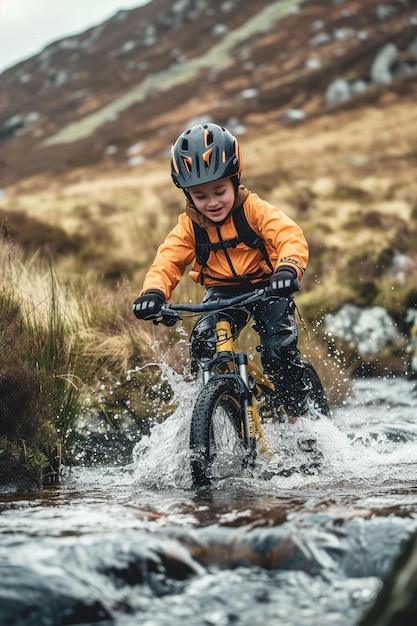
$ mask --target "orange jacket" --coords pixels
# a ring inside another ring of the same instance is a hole
[[[243,202],[246,217],[251,227],[263,240],[271,263],[276,270],[281,266],[292,266],[297,271],[297,275],[300,280],[308,263],[308,245],[300,227],[279,209],[258,197],[255,193],[250,192],[240,184],[234,207],[226,220],[220,224],[216,224],[196,211],[188,202],[185,213],[180,214],[177,224],[158,249],[156,256],[146,275],[141,295],[149,289],[160,289],[169,301],[174,289],[183,275],[188,265],[192,263],[190,277],[196,282],[200,282],[201,268],[195,257],[195,238],[192,220],[206,228],[211,242],[219,242],[219,231],[223,240],[233,239],[237,234],[231,214]],[[227,252],[236,274],[242,276],[258,272],[269,276],[271,272],[260,250],[251,248],[242,242],[234,248],[229,248]],[[206,287],[216,285],[225,285],[221,278],[234,278],[225,252],[221,250],[215,253],[211,252],[204,271],[205,276],[204,283]]]

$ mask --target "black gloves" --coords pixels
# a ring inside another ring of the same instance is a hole
[[[296,270],[287,266],[283,266],[277,270],[277,272],[271,276],[270,280],[271,294],[274,296],[288,296],[294,292],[299,290],[299,282],[297,276]]]
[[[162,306],[166,303],[166,299],[164,293],[157,289],[153,289],[147,291],[135,300],[133,306],[133,313],[137,318],[146,320],[153,316],[158,314]]]

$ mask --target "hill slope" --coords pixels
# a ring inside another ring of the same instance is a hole
[[[197,121],[212,120],[227,126],[238,136],[244,152],[244,183],[291,214],[305,228],[311,248],[311,262],[303,283],[303,296],[310,321],[348,301],[385,306],[401,324],[407,307],[417,305],[416,273],[417,257],[417,107],[417,4],[411,0],[394,0],[389,5],[373,0],[283,0],[279,2],[243,0],[154,0],[146,6],[119,13],[109,21],[80,35],[56,42],[36,56],[0,74],[0,215],[15,240],[28,250],[47,249],[56,259],[75,256],[80,272],[87,264],[107,280],[129,279],[138,286],[157,245],[182,208],[183,196],[175,192],[169,177],[168,150],[182,129]],[[396,272],[395,259],[398,251],[410,261],[406,275]]]
[[[283,0],[279,2],[242,0],[205,1],[199,0],[155,0],[146,6],[120,13],[102,25],[49,46],[40,54],[0,74],[0,177],[2,186],[41,172],[65,173],[76,167],[109,163],[124,166],[129,158],[125,151],[139,143],[142,159],[164,154],[181,129],[197,118],[210,117],[239,131],[245,128],[249,139],[293,123],[308,125],[317,117],[333,117],[341,107],[367,127],[362,111],[375,106],[386,108],[393,100],[411,104],[416,95],[417,43],[417,10],[414,2],[395,2],[386,6],[376,1]],[[387,44],[392,48],[379,62],[379,70],[375,67],[378,56]]]

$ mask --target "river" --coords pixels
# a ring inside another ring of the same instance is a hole
[[[255,473],[235,479],[225,478],[207,492],[198,494],[191,491],[187,455],[187,423],[194,392],[180,386],[181,404],[170,418],[157,426],[137,445],[131,463],[121,466],[76,467],[65,472],[61,484],[30,495],[3,494],[0,498],[0,624],[6,626],[51,626],[79,624],[109,626],[266,626],[284,623],[288,626],[355,626],[375,596],[404,539],[417,530],[417,423],[415,417],[416,383],[405,378],[355,380],[352,393],[342,406],[333,409],[331,420],[325,418],[297,426],[285,425],[277,436],[282,453],[280,458],[262,462]],[[306,432],[318,437],[324,454],[322,472],[312,475],[276,475],[273,470],[294,459],[296,438]]]

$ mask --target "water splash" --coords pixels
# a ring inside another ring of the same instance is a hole
[[[159,488],[189,488],[191,484],[191,473],[189,459],[190,452],[189,445],[191,415],[200,388],[198,383],[194,380],[187,380],[184,375],[176,372],[165,363],[160,363],[162,378],[168,382],[173,391],[174,396],[170,403],[176,407],[173,413],[164,421],[155,425],[149,435],[143,437],[133,450],[134,470],[134,476],[136,481],[147,486]]]
[[[405,390],[408,394],[399,394],[400,385],[397,381],[390,386],[384,380],[370,398],[366,383],[359,381],[355,384],[355,393],[344,405],[334,410],[331,419],[323,416],[318,419],[300,419],[294,424],[284,423],[266,424],[264,428],[271,454],[258,456],[255,469],[244,470],[234,480],[242,479],[248,487],[264,489],[293,489],[332,484],[371,486],[375,481],[394,482],[398,477],[414,479],[414,472],[417,461],[417,430],[407,412],[414,411],[409,385]],[[161,372],[174,391],[175,410],[167,420],[154,426],[149,436],[143,437],[134,450],[134,475],[137,483],[161,489],[170,488],[189,489],[191,485],[191,475],[189,463],[189,443],[190,423],[193,407],[200,389],[197,383],[172,370],[168,365],[161,363]],[[315,439],[323,455],[320,470],[306,474],[299,471],[301,467],[311,462],[311,456],[299,449],[299,440]],[[379,404],[384,405],[384,413],[389,408],[395,418],[392,426],[385,419],[383,429],[375,417],[375,407]],[[375,380],[371,387],[375,391]]]

